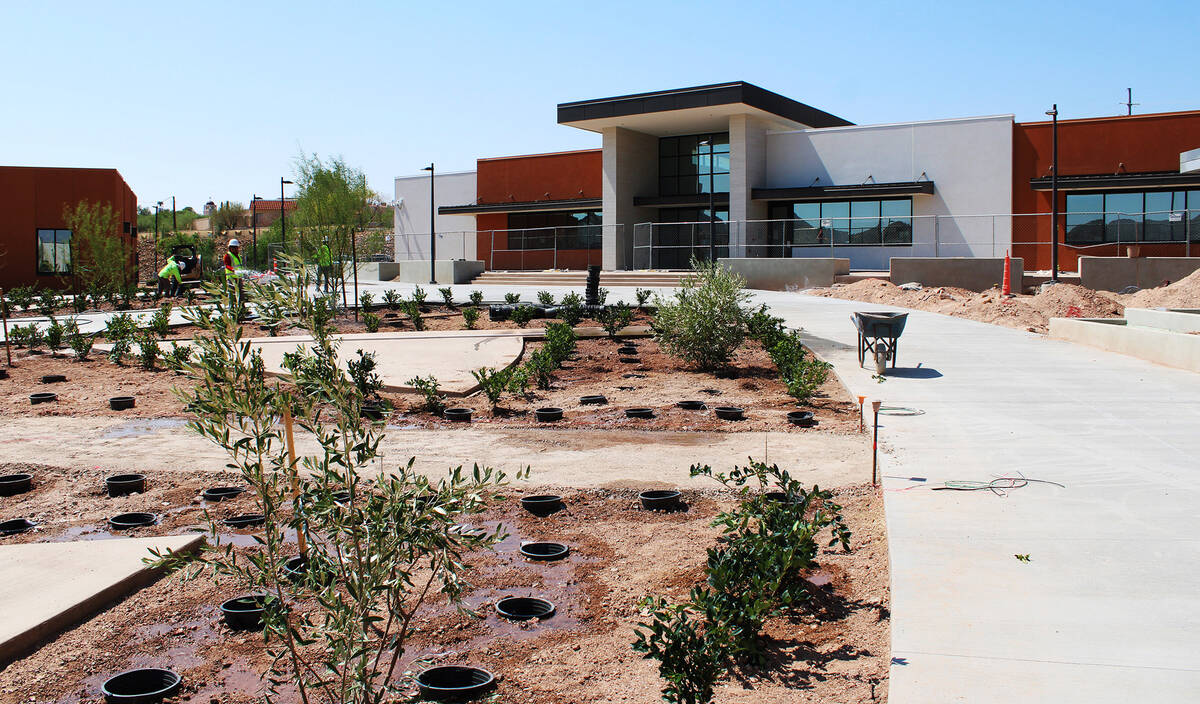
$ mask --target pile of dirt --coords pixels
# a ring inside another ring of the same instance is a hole
[[[1016,295],[1006,300],[996,287],[979,293],[955,287],[935,287],[907,290],[881,279],[865,279],[854,283],[805,291],[813,295],[898,306],[970,319],[1045,334],[1051,317],[1080,317],[1095,318],[1118,317],[1123,316],[1124,305],[1113,295],[1093,291],[1074,284],[1060,284],[1033,295]]]
[[[1115,294],[1114,297],[1121,301],[1126,307],[1149,308],[1163,307],[1168,308],[1200,308],[1200,269],[1190,275],[1178,281],[1165,286],[1141,290],[1132,294],[1123,295]]]

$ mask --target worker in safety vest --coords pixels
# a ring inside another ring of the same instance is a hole
[[[165,266],[158,273],[158,283],[156,295],[160,297],[165,295],[169,297],[174,297],[178,295],[182,286],[181,282],[182,278],[179,264],[173,255],[166,260]]]
[[[333,272],[332,257],[330,249],[328,245],[328,240],[324,240],[321,244],[316,253],[317,268],[317,279],[318,287],[324,291],[333,291],[335,288],[333,281]]]
[[[224,256],[223,260],[226,277],[226,282],[235,287],[238,298],[241,299],[243,294],[242,283],[242,277],[244,273],[243,265],[240,255],[240,242],[235,238],[228,241],[228,250]]]

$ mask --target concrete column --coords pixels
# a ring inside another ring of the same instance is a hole
[[[767,244],[767,228],[761,224],[747,225],[745,221],[766,219],[767,209],[765,202],[752,201],[752,189],[766,185],[766,126],[755,118],[745,115],[735,115],[730,117],[729,130],[730,156],[730,189],[729,216],[731,221],[738,223],[731,226],[731,257],[755,257],[766,256],[766,249],[757,247],[744,250],[740,250],[741,245]]]
[[[655,212],[654,208],[634,207],[634,196],[652,196],[657,194],[658,166],[658,138],[652,135],[616,127],[603,129],[603,270],[627,269],[633,265],[633,247],[636,223],[650,222],[654,220]]]

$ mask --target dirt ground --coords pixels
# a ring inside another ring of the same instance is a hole
[[[1005,300],[997,288],[978,293],[954,287],[933,287],[915,291],[906,291],[884,279],[866,279],[850,284],[836,284],[832,287],[805,290],[812,295],[892,305],[949,315],[1045,334],[1051,317],[1076,317],[1097,318],[1120,317],[1125,307],[1117,294],[1093,291],[1074,284],[1059,284],[1042,293],[1034,295],[1019,294]]]
[[[636,489],[568,489],[545,486],[529,492],[562,494],[568,509],[541,520],[523,512],[515,505],[515,491],[472,522],[480,526],[503,523],[511,535],[495,551],[472,554],[467,601],[483,618],[462,617],[443,603],[433,605],[420,619],[405,661],[421,657],[437,664],[472,664],[488,668],[501,678],[494,701],[545,704],[658,701],[661,684],[655,665],[632,652],[633,630],[639,618],[637,600],[650,593],[680,598],[701,577],[705,551],[717,534],[709,521],[732,500],[724,490],[685,490],[686,512],[663,514],[643,511],[637,506]],[[0,702],[100,702],[98,686],[110,674],[136,666],[167,666],[181,673],[186,683],[175,701],[257,703],[268,658],[259,634],[230,631],[222,622],[216,605],[245,591],[229,578],[187,580],[177,572],[134,594],[0,670]],[[818,568],[806,576],[812,586],[814,610],[767,623],[772,665],[760,671],[739,671],[719,688],[716,701],[755,704],[794,702],[885,702],[890,658],[887,557],[881,497],[871,486],[846,486],[837,492],[853,535],[851,552],[822,551]],[[103,496],[100,473],[90,470],[8,464],[0,472],[32,471],[36,488],[28,494],[0,499],[5,514],[26,515],[44,524],[33,532],[0,539],[0,543],[109,538],[103,520],[121,511],[146,510],[161,514],[161,524],[133,532],[137,535],[185,533],[203,524],[206,509],[218,517],[252,511],[254,499],[248,495],[207,507],[197,495],[204,486],[238,483],[230,476],[150,475],[146,494],[113,499]],[[506,594],[539,595],[554,601],[559,613],[546,621],[521,627],[497,619],[492,604]],[[572,555],[559,564],[528,563],[515,552],[523,540],[553,539],[571,545]],[[239,546],[251,545],[248,533],[221,535]],[[300,602],[291,606],[301,612],[312,605]]]

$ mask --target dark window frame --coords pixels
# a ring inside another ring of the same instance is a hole
[[[837,198],[837,199],[771,202],[768,206],[768,219],[770,223],[768,234],[768,245],[782,247],[829,247],[831,239],[834,246],[893,247],[913,247],[913,198]],[[794,208],[799,205],[818,206],[818,213],[816,225],[806,228],[796,228],[797,222],[808,222],[807,218],[796,218]],[[879,216],[854,216],[855,203],[874,203]],[[907,215],[884,215],[886,204],[903,203],[907,205]],[[845,206],[845,215],[826,215],[826,206]],[[827,230],[821,223],[824,219],[835,219],[832,227]],[[874,219],[875,225],[869,224]]]
[[[724,176],[726,184],[731,173],[728,168],[721,170],[715,169],[718,154],[730,155],[729,132],[715,132],[686,135],[677,135],[659,138],[658,151],[658,195],[663,196],[687,195],[706,196],[710,193],[725,193],[729,190],[715,190],[718,178]],[[706,139],[711,143],[703,149],[697,145]],[[698,162],[702,162],[707,156],[707,170],[702,169]],[[680,148],[681,141],[686,141],[689,146]],[[671,167],[665,168],[668,163]]]
[[[1200,190],[1177,187],[1147,189],[1099,189],[1070,192],[1066,194],[1063,214],[1066,219],[1063,238],[1064,244],[1071,246],[1079,246],[1126,243],[1168,244],[1186,242],[1190,238],[1192,242],[1200,242]],[[1147,196],[1153,194],[1172,194],[1172,209],[1165,211],[1154,210],[1151,214],[1163,212],[1168,213],[1166,223],[1159,219],[1151,220],[1152,229],[1158,230],[1165,224],[1170,235],[1168,239],[1146,237],[1147,227]],[[1121,218],[1110,220],[1110,214],[1133,216],[1134,238],[1117,239],[1109,222],[1124,222]],[[1109,208],[1109,196],[1125,196],[1139,195],[1142,209],[1138,212]],[[1082,197],[1101,197],[1099,210],[1089,209],[1071,210],[1072,200]],[[1071,226],[1071,221],[1075,216],[1093,214],[1099,217]],[[1169,213],[1183,212],[1182,220],[1177,224],[1169,221]],[[1184,201],[1179,208],[1174,202],[1176,195],[1182,195]]]
[[[73,272],[73,253],[71,249],[71,242],[73,238],[73,231],[65,228],[35,228],[35,268],[38,276],[70,276]],[[50,271],[46,271],[43,267],[42,250],[42,232],[53,232],[55,259]],[[67,248],[67,262],[64,269],[59,267],[58,256],[58,247],[65,244]],[[66,233],[65,242],[60,242],[59,238],[61,233]]]
[[[509,213],[507,217],[508,222],[506,250],[591,250],[602,249],[603,218],[601,210],[580,210],[576,211],[539,211],[524,213]],[[572,223],[572,220],[583,220],[584,224]]]

